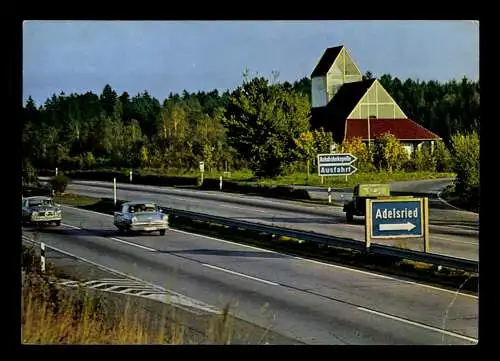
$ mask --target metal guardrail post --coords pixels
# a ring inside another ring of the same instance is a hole
[[[44,274],[46,268],[45,255],[45,244],[43,242],[40,244],[41,250],[41,270]]]

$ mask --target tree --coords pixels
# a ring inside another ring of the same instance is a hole
[[[275,177],[286,173],[290,164],[296,159],[296,148],[294,140],[302,133],[309,129],[309,112],[310,104],[304,95],[294,91],[285,91],[281,85],[269,85],[267,80],[261,77],[246,81],[233,92],[226,114],[225,126],[228,130],[228,143],[236,148],[242,157],[248,160],[251,168],[257,177]]]
[[[112,88],[109,84],[106,84],[104,88],[100,97],[100,100],[102,108],[106,116],[113,116],[115,108],[115,106],[117,102],[117,94]]]
[[[469,133],[457,133],[452,136],[453,169],[457,176],[455,184],[457,193],[465,195],[479,188],[479,146],[480,148],[479,135],[476,131]]]
[[[452,172],[452,159],[451,154],[445,143],[442,141],[437,141],[435,144],[434,155],[436,162],[436,170],[439,172]]]
[[[362,77],[363,80],[369,80],[374,78],[372,73],[371,71],[367,71]]]
[[[313,133],[310,131],[306,131],[308,132],[301,133],[298,139],[295,139],[295,144],[302,159],[306,159],[306,169],[307,179],[309,179],[310,165],[310,161],[314,159],[316,152]]]
[[[380,171],[383,169],[391,172],[394,170],[399,170],[408,158],[407,154],[405,150],[401,145],[399,141],[395,136],[388,132],[381,135],[375,139],[374,163]]]
[[[326,132],[322,126],[320,129],[316,129],[312,131],[314,143],[315,150],[317,154],[322,153],[329,153],[330,151],[330,145],[335,143],[333,141],[333,136],[331,132]]]
[[[354,137],[343,142],[342,147],[342,152],[350,153],[357,157],[355,165],[359,170],[373,170],[373,156],[365,143],[364,144],[361,137]]]

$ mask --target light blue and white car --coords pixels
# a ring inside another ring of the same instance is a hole
[[[51,197],[43,196],[33,196],[29,197],[22,198],[22,224],[31,224],[44,225],[53,224],[57,226],[61,224],[63,218],[62,211],[59,205],[55,203]]]
[[[120,212],[114,212],[114,226],[117,227],[120,233],[131,232],[154,232],[158,231],[160,235],[164,236],[168,227],[168,215],[162,212],[161,208],[155,202],[141,202],[135,201],[122,204]]]

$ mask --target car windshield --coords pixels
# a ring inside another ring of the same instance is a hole
[[[53,201],[54,200],[46,199],[32,199],[34,200],[29,200],[29,205],[30,207],[39,206],[53,206],[55,205]]]
[[[132,206],[131,205],[130,210],[132,212],[155,212],[157,208],[154,204],[137,204]]]

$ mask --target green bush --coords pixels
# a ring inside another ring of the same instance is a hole
[[[468,134],[464,134],[458,133],[452,136],[453,171],[457,174],[455,185],[457,193],[461,195],[469,195],[474,189],[479,188],[479,134],[475,131]]]
[[[435,144],[434,155],[436,162],[436,172],[452,172],[453,169],[452,164],[452,157],[450,152],[446,145],[443,141],[437,141]]]
[[[432,152],[431,153],[430,145],[424,143],[422,146],[412,153],[411,157],[405,162],[403,168],[407,171],[417,171],[421,172],[426,171],[432,172],[436,171],[436,159]]]
[[[64,193],[67,187],[69,181],[68,177],[61,173],[51,178],[50,183],[52,187],[53,191],[54,191],[59,194]]]
[[[379,170],[386,170],[390,172],[400,170],[408,159],[406,151],[395,136],[388,132],[381,135],[375,139],[375,147],[373,158],[375,164]]]

